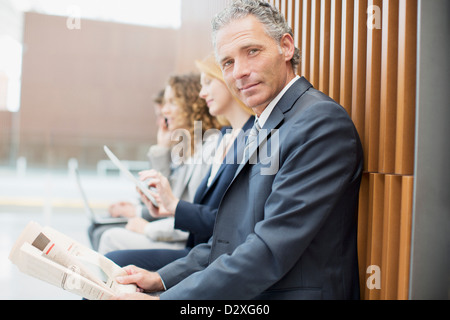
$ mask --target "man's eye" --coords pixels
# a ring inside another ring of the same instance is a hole
[[[249,54],[252,55],[256,54],[258,51],[257,49],[251,49],[250,51],[249,49]]]
[[[225,61],[222,66],[222,68],[226,68],[230,66],[232,63],[232,61],[230,60],[226,61]]]

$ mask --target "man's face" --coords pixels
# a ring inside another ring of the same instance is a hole
[[[248,106],[252,108],[259,115],[278,94],[291,79],[293,72],[289,67],[293,52],[290,47],[291,37],[287,34],[288,41],[283,37],[280,45],[265,32],[264,27],[255,16],[250,15],[245,18],[233,21],[218,31],[216,37],[216,48],[218,60],[223,72],[224,78],[229,88]]]

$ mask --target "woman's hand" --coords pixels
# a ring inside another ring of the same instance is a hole
[[[113,203],[113,204],[109,206],[108,210],[111,216],[114,217],[126,217],[130,218],[135,217],[136,213],[136,209],[135,205],[130,202],[124,201],[120,201],[122,202]]]
[[[146,220],[142,218],[138,217],[134,217],[134,218],[129,219],[125,227],[126,229],[137,233],[144,234],[145,228],[145,227],[149,222]]]
[[[139,176],[141,181],[147,181],[148,185],[155,188],[157,192],[151,191],[151,193],[159,204],[159,208],[154,207],[152,203],[144,196],[143,201],[146,205],[152,215],[156,217],[173,216],[177,207],[179,200],[173,193],[168,179],[156,170],[147,170],[139,172]],[[141,197],[143,196],[141,192]]]

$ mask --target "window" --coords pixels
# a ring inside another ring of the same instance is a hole
[[[15,7],[21,11],[31,11],[45,14],[71,17],[75,15],[82,19],[98,20],[105,21],[163,28],[179,28],[181,25],[181,0],[32,0],[14,0]]]
[[[0,36],[0,110],[7,110],[13,112],[17,112],[20,107],[21,70],[22,68],[22,45],[11,37],[9,36]]]

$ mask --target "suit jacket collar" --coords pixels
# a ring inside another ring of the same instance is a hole
[[[297,100],[301,96],[313,85],[303,77],[301,77],[296,81],[292,85],[281,98],[277,104],[274,109],[279,109],[283,114],[289,111],[293,106]],[[267,120],[266,124],[271,120],[273,112],[272,113]],[[270,127],[267,125],[265,125],[264,128],[272,129],[274,127]]]
[[[281,98],[274,108],[272,112],[263,127],[264,130],[260,130],[258,137],[258,147],[262,143],[267,140],[269,135],[271,134],[271,130],[276,129],[284,120],[285,116],[284,114],[290,110],[291,110],[295,103],[308,89],[312,87],[311,83],[303,77],[301,77],[294,83],[292,85]],[[254,152],[248,157],[247,161],[241,163],[237,171],[235,176],[237,176],[244,166],[248,163],[248,159],[251,158],[258,148],[256,148],[255,148]]]
[[[277,128],[282,121],[284,121],[284,114],[290,110],[291,110],[296,101],[312,86],[310,82],[303,77],[302,77],[292,84],[292,85],[281,98],[274,108],[272,112],[263,127],[266,130],[261,130],[258,139],[260,145],[269,135],[271,130]]]

